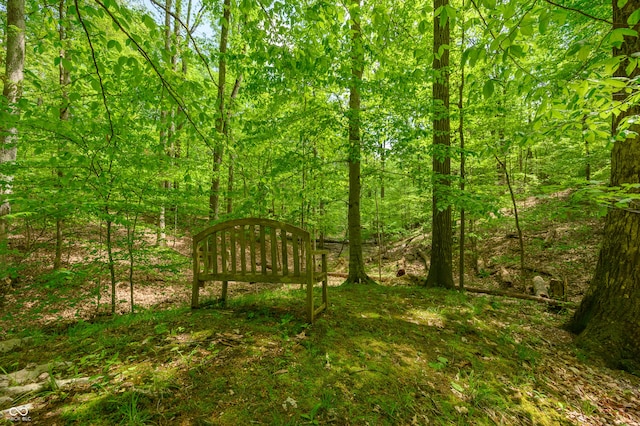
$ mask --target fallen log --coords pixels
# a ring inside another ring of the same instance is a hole
[[[328,272],[327,275],[330,276],[342,278],[347,278],[348,276],[348,274],[346,273],[332,272]]]
[[[328,272],[327,275],[331,277],[346,278],[344,279],[348,278],[348,273],[332,272]],[[376,276],[371,278],[375,281],[387,282],[392,280],[396,278],[397,277],[389,277],[385,276],[379,277]]]
[[[464,289],[469,292],[487,294],[491,295],[508,297],[534,301],[547,304],[552,306],[556,306],[574,309],[578,306],[576,303],[563,301],[519,293],[514,292],[495,289],[485,289],[470,287],[465,287]]]

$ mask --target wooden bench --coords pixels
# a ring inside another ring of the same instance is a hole
[[[204,286],[204,281],[222,281],[222,302],[226,302],[228,282],[258,282],[288,284],[302,284],[306,286],[306,309],[309,322],[313,323],[316,316],[327,308],[327,251],[312,249],[310,232],[291,225],[268,219],[249,218],[222,222],[200,232],[193,239],[193,269],[192,308],[199,308],[199,289]],[[322,282],[322,303],[314,308],[313,288],[317,282]],[[315,263],[319,255],[321,264]]]

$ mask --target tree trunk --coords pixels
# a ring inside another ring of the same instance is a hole
[[[587,128],[586,120],[587,116],[585,113],[582,118],[582,135],[584,143],[585,149],[585,177],[587,182],[591,181],[591,163],[589,141],[585,135]]]
[[[568,325],[569,329],[578,334],[577,342],[599,353],[614,367],[621,368],[640,374],[640,249],[640,203],[636,202],[627,208],[612,207],[606,216],[605,236],[593,280],[579,308]],[[636,132],[620,133],[620,125],[625,118],[640,115],[640,105],[627,105],[628,109],[622,108],[620,114],[613,117],[612,132],[616,140],[612,149],[611,166],[611,186],[618,187],[624,184],[640,184],[640,126],[633,124],[631,130]],[[627,58],[640,51],[640,38],[625,35],[623,45],[613,49],[613,56],[625,56],[614,76],[621,79],[636,78],[640,73],[637,67],[628,77],[625,70],[628,64]],[[617,0],[612,0],[614,29],[627,27],[627,20],[637,7],[637,2],[628,2],[620,9]],[[627,95],[624,90],[614,94],[614,101],[625,102]],[[640,24],[635,24],[634,31],[640,31]]]
[[[6,37],[6,69],[3,94],[11,109],[11,113],[17,121],[19,111],[15,105],[20,100],[22,92],[22,84],[24,77],[25,43],[25,7],[24,0],[7,0],[6,7],[7,30]],[[3,134],[0,147],[0,164],[12,163],[16,161],[17,155],[17,124],[13,123],[1,129]],[[11,206],[8,197],[12,192],[12,184],[13,176],[5,176],[0,176],[0,178],[6,182],[0,189],[0,244],[7,244],[7,222],[5,216],[11,213]],[[1,258],[3,264],[6,260],[3,253]]]
[[[224,0],[223,9],[223,14],[220,21],[221,33],[219,47],[219,56],[218,89],[216,103],[218,111],[218,116],[216,122],[216,129],[221,138],[216,144],[213,155],[213,163],[209,205],[209,220],[217,220],[219,216],[220,169],[224,151],[224,145],[225,141],[223,137],[225,118],[225,96],[226,73],[226,57],[231,8],[231,4],[230,0]]]
[[[442,11],[448,4],[448,0],[434,0],[434,55],[433,66],[434,72],[433,95],[433,143],[434,147],[432,160],[433,168],[433,185],[432,214],[433,218],[432,233],[431,267],[425,284],[429,287],[437,287],[454,288],[452,269],[452,232],[451,209],[450,205],[443,206],[446,201],[450,186],[450,158],[449,154],[450,142],[449,85],[449,56],[450,34],[449,22],[447,18],[442,27],[440,16],[435,16],[435,12]]]
[[[514,211],[514,219],[518,237],[520,260],[520,276],[521,284],[525,285],[525,259],[524,238],[519,218],[519,213],[511,179],[511,174],[507,171],[506,157],[504,161],[500,160],[498,156],[496,156],[496,160],[501,166],[503,170],[503,175],[505,178],[506,184],[508,188]]]
[[[62,59],[59,64],[59,81],[61,92],[61,98],[62,104],[60,109],[59,118],[62,121],[69,121],[69,110],[68,87],[71,83],[70,72],[64,66]],[[56,243],[53,269],[57,270],[61,267],[62,261],[63,232],[62,229],[64,224],[61,209],[58,210],[56,221]],[[59,5],[59,39],[61,46],[59,54],[61,58],[67,58],[66,49],[67,30],[66,27],[67,23],[66,14],[65,0],[60,0]],[[58,187],[62,186],[61,180],[63,176],[62,168],[57,170],[58,180]]]
[[[108,218],[106,221],[106,240],[108,259],[108,266],[110,275],[111,289],[111,314],[115,316],[116,302],[116,285],[115,268],[115,264],[113,256],[112,235],[112,222],[109,216],[109,212],[108,208],[105,208],[105,212]]]
[[[230,98],[230,106],[227,110],[225,116],[225,121],[223,125],[223,138],[229,143],[233,141],[231,134],[231,126],[230,122],[231,114],[231,107],[239,91],[243,79],[243,75],[241,73],[236,79]],[[234,169],[237,156],[233,151],[229,157],[228,175],[226,199],[226,213],[231,214],[233,210],[234,173]]]
[[[459,88],[458,108],[459,118],[459,124],[458,128],[460,143],[460,192],[464,196],[466,173],[466,161],[464,131],[464,113],[463,106],[464,96],[465,73],[464,62],[461,65],[461,78]],[[465,235],[466,215],[464,204],[460,210],[459,259],[459,288],[464,290],[465,282],[464,278],[465,272]],[[461,50],[465,50],[465,25],[463,16],[461,35]],[[465,5],[463,0],[461,9],[464,14]]]
[[[171,129],[172,123],[171,114],[168,109],[163,109],[161,112],[161,120],[160,141],[165,151],[170,150],[169,146],[172,133]],[[160,247],[166,247],[166,206],[161,204],[158,220],[158,229],[156,245]],[[167,52],[171,50],[171,18],[172,0],[166,0],[165,5],[165,22],[164,45],[165,49]],[[170,182],[166,180],[162,182],[161,187],[165,193],[170,187]],[[172,55],[171,62],[173,66],[175,55]]]
[[[361,192],[361,174],[360,167],[361,149],[360,116],[361,105],[360,88],[362,80],[364,64],[364,52],[362,44],[362,38],[360,18],[360,0],[351,0],[351,22],[352,44],[351,48],[352,70],[349,104],[349,192],[348,219],[349,243],[349,275],[346,282],[355,283],[365,283],[371,281],[365,271],[362,246],[360,206]]]

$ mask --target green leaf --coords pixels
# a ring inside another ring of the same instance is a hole
[[[583,79],[583,81],[579,83],[572,86],[573,88],[580,97],[584,97],[588,91],[589,89],[589,85],[587,81]]]
[[[533,29],[532,25],[524,25],[520,27],[520,31],[523,36],[531,36],[533,33]]]
[[[82,96],[79,93],[75,92],[71,92],[68,96],[70,102],[76,102],[80,100],[81,100]]]
[[[515,2],[508,2],[505,7],[503,14],[503,18],[506,20],[510,19],[515,13],[516,11],[515,7]]]
[[[423,20],[419,22],[418,29],[421,34],[425,34],[428,31],[429,27],[429,23],[427,20]]]
[[[455,390],[461,393],[464,393],[464,389],[461,385],[456,382],[451,381],[451,387]]]
[[[483,4],[489,9],[495,9],[496,7],[496,0],[483,0]]]
[[[616,78],[609,78],[604,81],[604,83],[614,88],[621,89],[626,87],[627,85],[626,81]]]
[[[586,60],[589,56],[590,55],[592,50],[590,46],[588,45],[583,45],[580,49],[578,53],[578,59],[582,61]]]
[[[441,9],[440,18],[439,24],[441,28],[445,28],[447,25],[449,17],[448,14],[448,10],[446,7],[442,7]]]
[[[572,56],[574,55],[581,49],[582,45],[581,43],[576,43],[570,46],[570,47],[566,52],[568,56]]]
[[[618,28],[614,30],[611,33],[610,37],[612,44],[617,43],[623,43],[624,41],[624,36],[637,37],[638,35],[637,31],[627,28]]]
[[[617,3],[618,8],[620,8],[620,9],[624,7],[628,2],[628,0],[618,0]]]
[[[637,67],[638,65],[638,59],[636,58],[629,58],[629,62],[625,70],[627,75],[630,76]]]
[[[545,15],[540,17],[538,29],[539,29],[540,34],[545,34],[547,30],[550,21],[550,17],[547,15]]]
[[[119,52],[122,51],[122,47],[120,43],[116,40],[112,40],[114,39],[108,41],[107,46],[110,49],[116,48]]]
[[[151,18],[148,14],[144,14],[142,18],[144,25],[147,26],[148,29],[152,30],[156,30],[157,26],[155,21],[154,21],[152,17]]]
[[[72,62],[65,58],[62,58],[61,60],[63,68],[68,71],[72,71],[73,69],[73,67]]]
[[[522,46],[518,45],[511,45],[508,50],[512,55],[519,58],[524,56],[524,52]]]
[[[94,79],[94,80],[91,81],[91,85],[93,89],[99,92],[102,90],[101,86],[99,81]]]
[[[553,19],[556,24],[560,26],[564,25],[568,16],[568,12],[566,10],[562,9],[555,9],[553,13]]]
[[[640,20],[640,8],[637,8],[629,17],[627,23],[631,26],[635,26]]]
[[[622,59],[622,57],[613,57],[603,61],[603,64],[605,68],[605,73],[611,75],[618,69],[621,63]]]
[[[494,85],[493,80],[489,79],[485,83],[483,87],[483,95],[486,99],[490,98],[493,94],[494,90]]]

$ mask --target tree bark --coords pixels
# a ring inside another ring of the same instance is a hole
[[[578,334],[578,343],[602,355],[611,366],[628,370],[640,375],[640,249],[640,203],[636,202],[627,208],[612,207],[607,214],[605,226],[605,236],[593,280],[578,310],[568,325],[569,329]],[[630,105],[612,118],[612,130],[615,140],[611,156],[611,186],[618,187],[624,184],[640,184],[640,126],[633,124],[631,129],[636,133],[623,133],[620,126],[626,118],[640,114],[640,105]],[[637,68],[628,76],[625,70],[630,56],[640,50],[640,38],[625,36],[622,45],[613,49],[613,57],[623,56],[623,60],[613,76],[622,79],[636,79],[640,72]],[[612,0],[614,29],[628,27],[627,20],[637,7],[637,2],[629,2],[620,9],[617,0]],[[627,95],[624,90],[614,94],[614,101],[625,102]],[[640,32],[640,25],[636,24],[633,29]]]
[[[511,180],[511,174],[507,171],[506,156],[504,161],[500,160],[496,154],[496,161],[501,165],[506,184],[508,188],[514,211],[514,219],[519,243],[520,265],[520,276],[521,284],[525,285],[525,259],[524,238],[519,218],[519,214],[517,206],[517,203]]]
[[[458,128],[460,143],[460,191],[463,196],[465,191],[466,167],[465,140],[464,135],[464,108],[463,110],[464,100],[465,68],[463,62],[461,65],[461,78],[459,88],[458,108],[459,120],[459,124]],[[465,283],[465,237],[466,213],[464,205],[460,208],[459,259],[459,289],[464,289]],[[461,50],[464,51],[465,47],[465,25],[463,16],[461,35]],[[462,10],[464,14],[465,4],[463,0],[462,5]]]
[[[62,60],[59,62],[59,81],[61,92],[61,106],[59,116],[60,121],[69,121],[69,108],[68,87],[71,83],[70,72],[64,66]],[[63,231],[64,221],[62,215],[63,213],[59,210],[56,219],[56,243],[53,269],[57,270],[61,267],[62,261]],[[67,24],[65,0],[60,0],[59,5],[59,39],[61,46],[59,54],[61,58],[67,59],[66,49],[67,31]],[[62,186],[61,180],[64,175],[60,167],[57,172],[58,178],[58,187]]]
[[[225,105],[226,64],[226,56],[228,41],[228,35],[231,11],[231,4],[230,0],[224,0],[223,7],[223,14],[220,21],[221,31],[219,47],[219,56],[218,89],[216,103],[218,111],[218,116],[216,122],[216,129],[221,138],[215,146],[213,156],[213,163],[209,205],[209,220],[216,220],[219,218],[220,172],[224,150],[224,141]]]
[[[223,125],[223,136],[226,141],[230,142],[234,141],[231,135],[231,122],[230,122],[232,106],[235,99],[239,91],[244,76],[241,73],[236,79],[230,97],[230,104],[225,114],[225,121]],[[235,163],[237,158],[236,153],[232,152],[229,158],[228,175],[226,199],[226,213],[230,215],[233,211],[234,174]]]
[[[447,197],[450,187],[450,157],[449,153],[450,141],[449,90],[449,56],[450,34],[449,21],[448,17],[442,26],[441,16],[436,13],[444,14],[444,9],[448,4],[448,0],[434,0],[434,55],[433,66],[434,72],[433,95],[433,143],[434,147],[432,160],[433,168],[433,187],[432,210],[433,223],[432,228],[432,239],[431,264],[425,285],[429,287],[437,287],[454,288],[452,269],[452,232],[451,209]]]
[[[7,28],[6,33],[6,70],[4,82],[3,96],[7,99],[11,112],[17,122],[19,114],[16,104],[21,98],[24,75],[25,45],[25,5],[24,0],[7,0],[6,9]],[[0,129],[1,136],[0,155],[0,164],[12,163],[16,161],[18,134],[16,124],[12,123],[6,128]],[[12,194],[12,184],[13,176],[0,176],[6,182],[0,189],[0,244],[5,244],[7,240],[7,226],[6,215],[11,214],[11,205],[7,196]],[[1,260],[5,260],[3,255]]]
[[[349,244],[349,275],[346,282],[355,283],[365,283],[371,281],[365,271],[362,246],[360,205],[361,195],[361,172],[360,168],[361,148],[360,118],[361,108],[360,86],[362,82],[364,63],[364,52],[363,48],[360,15],[360,0],[351,0],[350,6],[352,43],[351,48],[352,71],[349,104],[349,195],[348,216]]]
[[[169,109],[163,109],[161,112],[161,120],[160,141],[165,151],[170,150],[169,146],[172,133],[172,118]],[[158,229],[156,245],[162,247],[166,247],[166,205],[161,204],[158,220]],[[166,0],[165,5],[165,22],[164,45],[166,51],[169,52],[171,49],[171,20],[172,0]],[[170,182],[166,180],[162,182],[161,187],[165,193],[170,187]],[[172,67],[174,67],[175,55],[172,55],[171,61]]]

